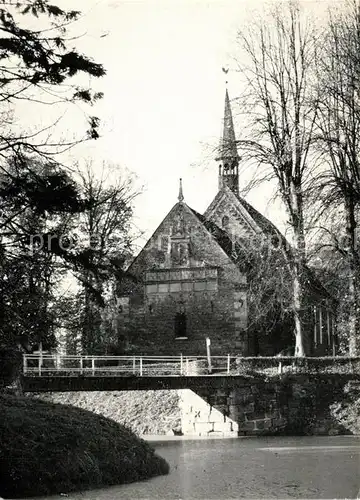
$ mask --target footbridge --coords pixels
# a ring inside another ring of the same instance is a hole
[[[189,389],[204,388],[225,389],[239,387],[253,379],[264,379],[264,375],[268,376],[287,373],[341,373],[360,374],[360,358],[338,357],[315,358],[273,357],[243,357],[228,355],[218,356],[92,356],[45,354],[25,354],[23,358],[22,387],[25,392],[105,391],[124,390]]]
[[[297,392],[301,386],[305,390],[311,382],[319,400],[323,394],[341,392],[348,378],[360,381],[360,358],[295,358],[291,357],[255,358],[245,358],[228,355],[224,356],[110,356],[65,356],[44,354],[24,355],[21,381],[23,392],[107,391],[157,390],[166,389],[178,390],[182,432],[186,435],[198,435],[205,436],[224,435],[231,436],[282,432],[290,422],[295,408],[310,413],[316,411],[311,407],[303,409],[304,400],[298,398]],[[294,384],[291,378],[283,379],[268,377],[278,374],[296,374]],[[325,378],[320,383],[316,382],[316,373]]]
[[[224,387],[236,385],[236,379],[240,379],[235,373],[238,362],[234,356],[215,356],[210,359],[205,356],[79,356],[44,355],[25,354],[23,358],[22,386],[25,392],[82,391],[139,390],[178,389],[202,387]]]

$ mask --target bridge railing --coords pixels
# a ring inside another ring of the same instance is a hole
[[[23,358],[23,374],[29,376],[61,375],[106,376],[112,375],[157,376],[161,375],[174,376],[198,375],[202,373],[209,373],[208,357],[203,356],[93,356],[42,354],[25,354]],[[230,373],[231,363],[231,356],[215,356],[211,358],[211,371],[226,373]]]
[[[271,375],[289,373],[355,373],[360,374],[360,357],[263,357],[217,356],[211,356],[210,365],[207,356],[91,356],[44,354],[25,354],[23,358],[23,374],[29,376],[61,375],[98,376],[179,376],[209,374],[222,374],[233,375],[251,373],[260,373]]]
[[[348,374],[360,374],[360,357],[341,356],[305,357],[275,356],[273,357],[237,357],[231,364],[231,373],[236,374],[255,372],[269,375],[289,373],[298,373],[317,374],[321,373]]]

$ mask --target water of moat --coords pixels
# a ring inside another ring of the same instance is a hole
[[[360,437],[346,436],[335,436],[331,437],[284,437],[192,440],[186,439],[154,441],[150,444],[170,463],[171,474],[146,481],[72,494],[67,497],[71,500],[164,499],[215,499],[246,498],[324,498],[356,498],[360,488]],[[49,500],[63,500],[64,496],[45,497]]]

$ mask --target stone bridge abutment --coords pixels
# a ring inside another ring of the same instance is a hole
[[[285,427],[286,419],[283,410],[283,392],[276,383],[266,382],[263,378],[235,376],[213,376],[194,375],[185,377],[168,377],[164,376],[154,377],[62,377],[58,376],[50,377],[24,377],[22,383],[25,392],[67,392],[90,391],[128,391],[151,390],[178,390],[182,433],[189,436],[229,436],[267,434],[278,433]]]
[[[179,402],[182,424],[182,431],[184,435],[209,436],[228,436],[270,434],[280,433],[286,427],[286,416],[283,410],[283,395],[276,384],[267,383],[262,382],[248,382],[234,388],[196,388],[195,390],[185,389],[179,391]]]
[[[360,387],[360,376],[356,374],[293,374],[293,375],[268,378],[259,376],[233,375],[154,376],[132,377],[100,376],[60,376],[22,377],[22,385],[24,392],[37,393],[45,392],[52,393],[76,392],[147,391],[150,398],[153,391],[174,391],[178,393],[179,398],[171,398],[172,402],[171,414],[181,419],[181,430],[184,435],[204,437],[273,434],[303,434],[330,435],[352,432],[357,416],[351,415],[345,418],[343,414],[347,407],[353,408],[353,402],[358,398]],[[155,397],[149,414],[145,417],[157,419],[159,408]]]

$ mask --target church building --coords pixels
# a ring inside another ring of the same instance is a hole
[[[118,284],[117,293],[118,315],[117,319],[119,338],[123,343],[126,352],[147,355],[206,355],[206,337],[211,340],[212,355],[217,355],[270,356],[294,347],[293,322],[291,311],[291,281],[282,247],[289,244],[273,224],[256,210],[239,195],[239,158],[229,97],[226,90],[223,132],[217,156],[218,192],[202,216],[186,204],[181,179],[177,201],[127,270],[129,277]],[[312,355],[333,354],[336,348],[331,298],[311,272],[306,269],[308,286],[305,299],[304,327],[306,331],[306,353]]]

